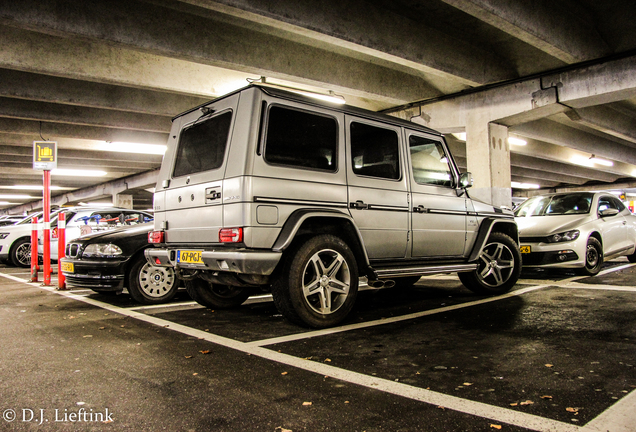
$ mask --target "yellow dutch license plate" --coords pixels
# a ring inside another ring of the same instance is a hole
[[[522,254],[526,254],[531,253],[531,246],[529,245],[525,245],[520,247],[520,251]]]
[[[64,272],[70,273],[74,273],[74,264],[69,262],[62,262],[61,265],[61,271]]]
[[[201,264],[203,264],[202,257],[202,251],[184,250],[177,250],[177,263]]]

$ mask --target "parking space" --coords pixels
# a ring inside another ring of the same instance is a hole
[[[309,431],[322,430],[385,431],[490,431],[634,431],[636,400],[636,268],[624,259],[609,262],[600,275],[589,279],[566,272],[524,272],[514,291],[499,297],[479,297],[464,288],[454,274],[422,278],[413,289],[362,290],[355,310],[342,326],[314,332],[288,323],[277,311],[268,295],[255,296],[236,310],[207,310],[192,301],[182,292],[168,305],[140,306],[125,296],[103,296],[87,290],[60,291],[26,282],[26,271],[3,266],[0,271],[4,302],[0,314],[6,336],[0,346],[5,391],[3,412],[14,409],[18,418],[3,425],[15,430],[31,430],[39,427],[60,430],[101,430],[107,426],[115,430],[202,430]],[[95,413],[110,409],[112,423],[56,421],[64,413],[76,412],[82,407]],[[33,411],[35,418],[25,422],[24,409]]]

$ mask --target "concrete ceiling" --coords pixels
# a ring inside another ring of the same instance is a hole
[[[58,141],[58,168],[103,170],[108,174],[100,178],[52,175],[52,185],[69,189],[53,192],[53,203],[111,200],[114,193],[133,194],[136,208],[151,208],[154,173],[161,163],[161,155],[111,152],[113,142],[165,144],[173,115],[247,84],[246,79],[264,76],[273,82],[343,95],[349,104],[376,110],[396,110],[460,97],[476,89],[486,92],[502,83],[514,86],[569,70],[570,76],[587,73],[601,82],[584,104],[558,100],[562,109],[501,120],[511,134],[525,139],[529,145],[511,148],[512,180],[546,187],[590,187],[590,182],[633,187],[636,174],[636,65],[636,3],[631,0],[507,0],[323,0],[319,2],[248,0],[0,0],[0,203],[0,211],[16,213],[40,206],[40,191],[19,192],[6,186],[42,184],[42,173],[32,169],[32,142],[45,139]],[[574,154],[587,159],[593,154],[614,162],[613,166],[582,167],[572,163]],[[466,144],[450,137],[459,165],[466,167]],[[18,192],[34,198],[4,198]],[[618,61],[620,73],[607,68]]]

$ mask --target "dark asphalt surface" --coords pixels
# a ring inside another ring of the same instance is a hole
[[[276,362],[130,317],[0,276],[0,371],[1,407],[0,431],[294,431],[525,431],[524,424],[513,425],[410,399]],[[493,302],[382,325],[268,345],[269,350],[350,371],[497,407],[555,420],[567,425],[583,426],[636,388],[636,292],[564,288],[550,282],[571,278],[571,273],[525,273],[516,289],[548,284],[545,288]],[[286,322],[269,301],[263,301],[229,311],[213,311],[195,306],[141,310],[145,314],[244,343],[283,336],[302,335],[306,330]],[[358,305],[347,324],[359,324],[483,299],[464,289],[455,278],[423,279],[413,290],[389,290],[361,292]],[[636,287],[636,269],[632,267],[617,273],[575,281],[587,285]],[[127,295],[109,296],[78,292],[100,302],[125,309],[138,306]],[[1,265],[0,272],[27,279],[26,271]],[[183,292],[173,302],[190,301]]]

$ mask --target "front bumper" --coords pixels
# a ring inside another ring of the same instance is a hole
[[[204,264],[194,264],[179,262],[176,259],[178,249],[150,248],[145,250],[145,255],[149,263],[158,266],[215,271],[230,272],[242,274],[263,275],[269,275],[273,272],[281,258],[282,254],[281,252],[242,249],[240,250],[201,250],[201,259]],[[191,250],[198,248],[194,247],[183,248],[184,249]]]
[[[63,271],[67,285],[74,287],[93,289],[105,291],[123,291],[127,268],[128,259],[123,260],[119,259],[101,260],[80,260],[76,259],[62,258],[60,263],[73,263],[73,272]]]
[[[576,241],[572,242],[554,243],[529,243],[522,240],[520,243],[520,248],[522,252],[522,263],[523,267],[543,268],[553,267],[558,268],[579,268],[585,266],[585,258],[584,251],[579,250],[580,242]],[[530,247],[531,253],[523,253],[525,247]]]

